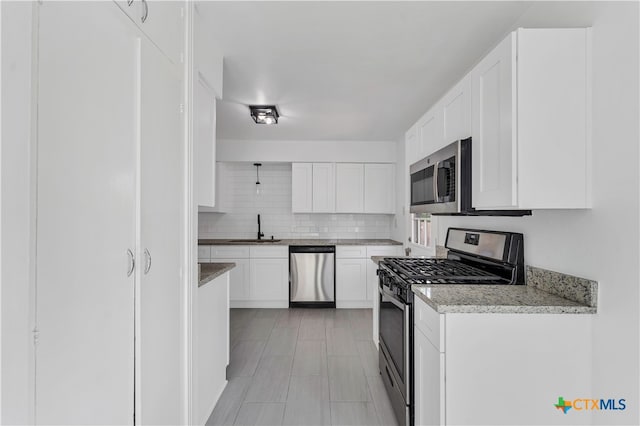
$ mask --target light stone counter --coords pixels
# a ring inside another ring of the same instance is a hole
[[[210,282],[221,275],[236,267],[236,263],[200,263],[199,266],[199,283],[198,287],[201,287]]]
[[[512,313],[581,314],[593,314],[597,312],[597,282],[585,279],[538,268],[526,267],[527,285],[412,285],[413,293],[439,313]]]

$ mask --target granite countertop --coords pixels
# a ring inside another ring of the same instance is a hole
[[[239,241],[231,239],[198,239],[198,245],[251,245],[270,246],[274,245],[283,246],[296,246],[305,245],[318,246],[341,245],[403,245],[400,242],[389,239],[282,239],[275,242],[271,242],[267,239],[260,243],[251,240]]]
[[[199,283],[198,287],[201,287],[206,284],[212,281],[216,278],[236,267],[236,263],[200,263],[199,266]]]
[[[597,282],[542,269],[526,266],[527,285],[412,285],[413,293],[439,313],[529,313],[556,314],[595,314],[597,310]]]

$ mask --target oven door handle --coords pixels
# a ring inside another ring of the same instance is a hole
[[[396,299],[394,294],[388,291],[383,288],[380,288],[380,292],[383,296],[387,296],[390,302],[396,306],[404,311],[407,305],[401,302]]]

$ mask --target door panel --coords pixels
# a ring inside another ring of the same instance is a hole
[[[182,117],[179,106],[181,101],[181,80],[176,68],[152,45],[143,38],[141,48],[140,179],[140,232],[139,301],[136,374],[139,379],[137,386],[137,416],[142,424],[179,424],[181,420],[180,413],[181,390],[180,373],[181,319],[180,315],[181,253],[181,215],[183,174]],[[144,253],[145,248],[150,254],[151,260]]]
[[[127,250],[135,247],[135,180],[136,148],[137,38],[129,19],[112,2],[45,2],[39,5],[38,99],[37,290],[36,310],[39,339],[36,349],[36,423],[41,424],[133,424],[134,404],[134,275],[127,277],[128,263]]]

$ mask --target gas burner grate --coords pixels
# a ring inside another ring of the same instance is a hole
[[[501,277],[478,268],[456,261],[448,259],[386,259],[385,264],[404,279],[414,283],[464,283],[471,282],[481,284],[492,284],[504,283],[505,280]]]

